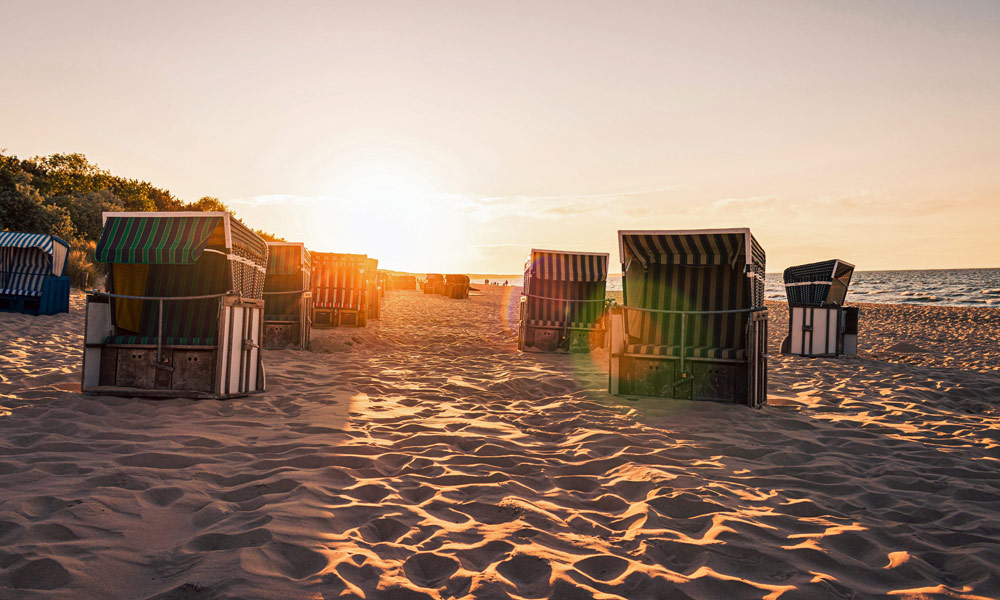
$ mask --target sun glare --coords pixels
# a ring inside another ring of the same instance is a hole
[[[448,255],[447,250],[459,241],[454,212],[447,210],[440,193],[435,189],[429,169],[421,166],[417,160],[409,160],[402,157],[364,156],[342,170],[333,183],[333,195],[341,200],[337,206],[349,205],[352,213],[365,217],[362,222],[368,223],[367,232],[354,232],[366,236],[364,247],[369,255],[380,260],[380,267],[418,272],[443,267]]]

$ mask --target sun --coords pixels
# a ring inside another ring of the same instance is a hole
[[[435,269],[445,259],[453,256],[453,249],[459,241],[454,211],[448,209],[446,197],[437,190],[429,169],[419,161],[391,155],[378,156],[368,154],[341,166],[334,182],[334,195],[341,200],[336,204],[341,207],[348,206],[353,231],[351,237],[362,236],[364,241],[354,244],[370,256],[380,260],[380,267],[417,272]]]

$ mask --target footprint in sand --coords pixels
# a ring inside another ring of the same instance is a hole
[[[514,585],[520,595],[531,598],[547,597],[549,592],[552,569],[548,561],[540,557],[526,554],[519,554],[497,565],[497,572]]]
[[[199,536],[190,542],[192,548],[202,551],[208,551],[231,550],[240,548],[261,546],[270,541],[273,537],[270,531],[266,529],[257,529],[238,534],[209,533]]]
[[[629,562],[619,557],[608,555],[591,556],[578,562],[574,566],[579,570],[594,579],[601,581],[610,581],[615,579],[625,572],[628,567]]]
[[[32,561],[14,570],[9,579],[12,586],[16,589],[54,590],[65,586],[71,581],[71,575],[60,563],[52,559],[46,558]]]
[[[407,559],[403,566],[403,570],[410,580],[422,587],[436,588],[444,584],[459,568],[459,562],[452,558],[431,553],[418,553]]]

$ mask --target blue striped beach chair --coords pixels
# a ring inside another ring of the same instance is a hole
[[[767,311],[764,306],[765,253],[748,228],[666,231],[618,231],[623,273],[623,305],[612,308],[610,332],[610,392],[619,396],[642,396],[741,403],[756,407],[766,403],[767,355]]]
[[[844,306],[846,297],[855,266],[839,259],[825,261],[790,267],[783,272],[783,280],[789,305],[789,334],[782,342],[781,351],[789,354],[813,357],[832,357],[857,354],[858,318],[858,308]]]
[[[98,261],[109,265],[107,292],[88,292],[82,390],[86,393],[168,397],[223,398],[264,391],[265,381],[261,355],[264,314],[263,290],[269,251],[264,240],[229,214],[222,212],[136,212],[132,213],[103,213],[104,227],[95,253]]]
[[[15,312],[36,315],[48,315],[69,312],[69,278],[64,275],[69,248],[67,242],[53,235],[4,231],[0,233],[0,312]]]
[[[309,347],[312,315],[311,266],[310,255],[304,244],[299,242],[267,242],[268,252],[268,265],[263,294],[265,302],[264,315],[264,348],[271,349],[290,347],[305,349]]]
[[[519,350],[549,352],[562,350],[578,352],[585,352],[604,345],[605,329],[605,312],[609,302],[606,297],[606,281],[610,254],[533,249],[525,266],[524,283],[519,312]]]

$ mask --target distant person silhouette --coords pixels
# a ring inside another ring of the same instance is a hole
[[[506,279],[504,282],[504,286],[507,286],[508,285],[508,281]]]

